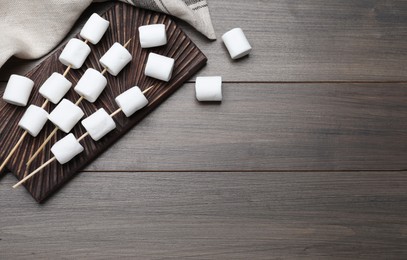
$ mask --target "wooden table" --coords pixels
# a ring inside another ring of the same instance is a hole
[[[223,75],[223,104],[204,104],[196,101],[194,95],[194,78],[78,176],[44,204],[36,204],[24,188],[14,190],[10,187],[17,181],[10,173],[0,178],[0,259],[29,258],[110,259],[114,257],[221,259],[320,258],[407,258],[407,44],[407,1],[279,0],[212,0],[209,5],[219,41],[208,41],[184,23],[179,23],[209,58],[209,63],[198,75]],[[250,57],[234,62],[228,57],[220,38],[224,31],[241,26],[254,47]],[[38,63],[11,60],[0,71],[1,89],[11,72],[24,73]],[[107,4],[99,4],[91,7],[88,13],[105,8]],[[80,22],[71,34],[80,31]]]

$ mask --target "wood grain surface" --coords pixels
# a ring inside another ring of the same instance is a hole
[[[251,82],[276,81],[290,82],[321,81],[407,81],[405,70],[407,63],[407,0],[365,0],[361,1],[341,0],[230,0],[220,1],[210,1],[211,14],[218,39],[215,43],[208,40],[188,26],[184,26],[187,33],[208,58],[210,65],[205,67],[198,75],[217,75],[220,71],[225,81],[247,81]],[[235,62],[226,56],[226,50],[220,38],[223,33],[235,27],[242,27],[254,50],[249,57]],[[6,80],[9,71],[21,71],[21,62],[9,66],[0,79]],[[29,63],[25,66],[26,72],[33,63]]]
[[[291,172],[218,172],[214,173],[200,172],[96,172],[82,174],[67,185],[62,192],[55,195],[43,205],[34,205],[22,190],[13,193],[10,186],[14,183],[14,178],[8,176],[1,182],[0,197],[5,198],[12,192],[13,200],[0,202],[2,209],[6,208],[9,212],[0,218],[1,233],[0,248],[4,259],[21,258],[54,259],[59,252],[62,258],[71,259],[83,258],[90,259],[132,258],[145,259],[287,259],[305,258],[314,259],[328,258],[347,259],[351,258],[370,259],[402,259],[407,253],[407,234],[406,203],[407,175],[399,172]]]
[[[109,147],[161,103],[197,71],[205,65],[207,59],[197,47],[167,15],[143,10],[121,3],[117,3],[103,15],[110,23],[109,28],[102,40],[96,45],[91,46],[91,52],[81,69],[69,71],[66,78],[75,85],[88,67],[103,71],[98,61],[103,55],[115,42],[124,43],[131,39],[128,48],[134,59],[122,70],[118,76],[107,75],[108,85],[101,95],[93,104],[85,100],[79,105],[87,117],[99,109],[104,108],[109,114],[115,111],[118,107],[114,100],[119,95],[133,86],[139,86],[142,90],[154,86],[149,92],[145,94],[150,103],[129,118],[120,113],[114,117],[116,128],[102,139],[97,142],[88,137],[81,141],[84,151],[64,165],[54,162],[23,184],[37,201],[41,202],[74,176],[79,170],[83,168]],[[54,156],[50,151],[53,144],[64,137],[66,133],[59,131],[51,140],[44,150],[33,162],[30,167],[26,168],[26,163],[53,130],[55,126],[49,121],[44,128],[36,138],[30,136],[24,139],[18,150],[6,166],[11,172],[21,179]],[[0,152],[0,161],[4,160],[24,132],[17,124],[27,108],[8,104],[0,100],[0,121],[5,123],[0,128],[1,133],[0,144],[3,148]],[[37,67],[26,75],[35,82],[34,93],[30,99],[29,104],[40,106],[44,101],[43,96],[39,94],[38,89],[48,78],[54,72],[63,72],[66,68],[57,60],[64,47],[63,45]],[[148,55],[151,51],[172,58],[175,62],[171,80],[167,83],[145,76],[144,71]],[[167,45],[161,47],[146,49],[140,47],[137,28],[142,25],[165,23],[168,41]],[[77,124],[71,131],[77,139],[86,132],[82,124]],[[72,88],[65,97],[75,103],[80,97]],[[51,105],[45,109],[51,112],[55,106]]]
[[[133,130],[86,169],[90,170],[185,171],[206,171],[297,170],[407,170],[406,156],[407,152],[407,112],[407,86],[403,84],[283,84],[259,83],[255,84],[237,83],[227,83],[223,85],[224,99],[221,104],[204,104],[195,100],[194,84],[188,84],[173,95],[161,106]],[[121,155],[130,153],[134,156],[122,157]]]
[[[192,82],[183,86],[43,205],[33,202],[25,189],[11,189],[16,180],[11,173],[0,178],[0,259],[293,259],[407,259],[407,249],[406,92],[407,31],[406,2],[398,0],[368,0],[364,1],[332,0],[252,0],[210,0],[209,7],[218,38],[229,28],[242,27],[254,48],[248,58],[233,62],[229,59],[221,41],[210,42],[181,20],[177,22],[208,58],[208,64],[198,75],[222,75],[224,101],[220,104],[204,104],[196,101]],[[25,73],[39,62],[13,60],[0,70],[0,80],[7,79],[10,72]],[[95,10],[102,12],[112,3],[93,4],[87,12],[87,16]],[[77,34],[86,19],[86,14],[72,30],[71,35]]]

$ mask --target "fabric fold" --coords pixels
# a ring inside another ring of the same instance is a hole
[[[92,2],[92,0],[48,0],[46,4],[41,0],[17,0],[15,1],[0,1],[0,68],[10,57],[15,56],[22,59],[36,59],[50,52],[65,37],[81,14]],[[208,38],[214,40],[216,37],[211,20],[208,5],[206,0],[121,0],[121,1],[138,7],[169,14],[177,17],[187,22]],[[98,0],[96,2],[102,2]]]

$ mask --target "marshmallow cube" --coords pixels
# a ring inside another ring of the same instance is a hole
[[[164,24],[153,24],[151,25],[147,25],[138,27],[139,33],[140,44],[142,48],[148,48],[160,46],[167,44],[167,37],[166,33],[165,26]]]
[[[118,96],[117,96],[115,100],[118,105],[122,110],[126,117],[129,117],[137,111],[139,110],[148,104],[148,101],[140,89],[136,86],[129,89]]]
[[[18,124],[21,128],[25,130],[31,135],[35,138],[37,136],[44,126],[48,119],[48,113],[42,108],[34,105],[30,105],[19,122]]]
[[[102,92],[106,86],[107,85],[107,81],[105,77],[99,72],[94,69],[90,68],[86,70],[86,71],[80,79],[74,89],[78,94],[82,96],[88,101],[92,103],[95,102]]]
[[[232,59],[236,59],[240,58],[249,54],[252,48],[247,39],[242,29],[240,28],[235,28],[223,34],[222,39]]]
[[[91,51],[90,47],[84,42],[78,39],[74,38],[67,43],[59,57],[59,61],[65,65],[67,66],[71,66],[73,69],[77,69],[81,67],[90,53]]]
[[[101,58],[100,60],[99,60],[103,67],[105,67],[109,73],[115,76],[132,60],[132,56],[127,49],[120,44],[116,42],[112,46]]]
[[[71,130],[79,121],[84,115],[83,111],[76,105],[70,101],[66,99],[63,99],[54,109],[49,115],[48,118],[51,122],[65,133],[69,133]]]
[[[164,81],[168,82],[171,79],[172,73],[174,67],[175,59],[153,53],[150,53],[148,57],[147,63],[145,69],[145,75],[148,76]]]
[[[39,90],[39,93],[46,99],[47,99],[53,103],[56,104],[62,99],[69,90],[72,85],[72,83],[68,80],[61,74],[54,72],[42,85]]]
[[[82,146],[72,133],[61,139],[57,142],[51,147],[51,151],[56,158],[57,160],[60,164],[64,164],[68,162],[73,158],[84,150]]]
[[[26,106],[28,102],[30,95],[34,85],[34,82],[30,79],[26,77],[14,74],[9,78],[9,80],[3,95],[3,100],[8,103],[19,106]]]
[[[97,14],[93,13],[87,21],[81,31],[80,34],[81,37],[87,40],[93,44],[97,44],[103,36],[108,28],[109,26],[109,21],[106,20],[101,17]]]
[[[197,100],[202,101],[222,101],[222,78],[219,76],[214,76],[210,77],[197,77],[195,87]]]
[[[101,138],[116,128],[116,125],[114,121],[110,115],[102,108],[97,111],[82,121],[81,123],[87,131],[93,140],[96,141],[100,140]]]

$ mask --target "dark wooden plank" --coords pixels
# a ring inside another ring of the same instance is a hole
[[[151,171],[219,171],[268,170],[398,170],[407,169],[405,158],[407,151],[407,126],[406,101],[407,87],[403,84],[223,84],[224,101],[220,104],[207,104],[196,102],[194,95],[194,84],[188,84],[179,90],[159,108],[84,170],[89,171]]]
[[[405,70],[407,63],[407,1],[401,0],[358,1],[342,0],[275,0],[271,1],[257,0],[250,1],[242,0],[214,1],[209,2],[214,25],[219,41],[211,42],[183,22],[182,26],[208,57],[210,63],[199,75],[222,75],[226,81],[407,81]],[[249,57],[232,63],[219,37],[233,27],[242,27],[253,46],[253,52]],[[18,63],[0,71],[1,79],[6,79],[11,71],[19,72]],[[74,30],[79,31],[80,26],[76,26]]]
[[[271,1],[257,0],[253,1],[238,0],[234,1],[210,1],[210,7],[211,13],[219,40],[215,44],[204,40],[200,35],[189,33],[193,39],[203,39],[197,44],[209,58],[208,66],[200,74],[213,75],[222,74],[226,80],[231,81],[382,81],[389,80],[394,81],[407,80],[405,69],[407,65],[407,1],[400,0],[357,1],[345,0],[275,0]],[[234,27],[242,27],[253,46],[253,50],[249,57],[237,62],[232,62],[226,55],[226,51],[220,39],[223,33]]]
[[[24,184],[36,200],[40,201],[46,198],[104,151],[158,106],[201,68],[205,65],[207,59],[197,47],[167,15],[136,8],[122,3],[117,3],[103,15],[110,23],[108,30],[102,40],[96,45],[91,46],[92,51],[82,68],[77,70],[71,70],[66,77],[75,85],[88,67],[103,71],[99,62],[100,57],[116,42],[124,43],[131,39],[128,48],[134,59],[116,76],[106,75],[108,85],[96,102],[90,103],[85,100],[79,105],[87,117],[102,107],[110,114],[119,108],[114,100],[119,94],[136,85],[143,89],[154,86],[146,95],[150,103],[131,117],[126,117],[122,112],[113,117],[117,127],[105,137],[97,142],[88,137],[81,141],[84,151],[64,165],[54,162]],[[67,135],[60,130],[43,151],[27,169],[26,163],[55,127],[52,123],[48,122],[38,136],[34,138],[28,135],[24,140],[12,158],[6,165],[8,169],[21,179],[54,156],[49,152],[53,143]],[[4,160],[24,132],[17,124],[25,111],[25,107],[19,107],[7,104],[0,99],[0,119],[3,123],[0,127],[0,156],[0,160]],[[46,100],[38,93],[39,86],[54,72],[62,72],[67,68],[57,60],[64,46],[62,46],[36,68],[26,75],[36,83],[29,103],[39,106]],[[170,82],[164,82],[145,76],[143,72],[150,52],[156,53],[174,58],[175,62],[173,73]],[[168,44],[161,47],[146,49],[140,47],[137,28],[142,25],[158,23],[165,24],[167,33]],[[86,132],[82,124],[77,124],[71,131],[77,139]],[[79,99],[79,95],[72,88],[65,97],[74,102]],[[48,105],[45,110],[52,111],[54,105]]]
[[[219,172],[214,173],[138,172],[83,173],[43,205],[36,205],[24,189],[12,190],[11,186],[16,180],[10,175],[0,181],[0,252],[3,259],[41,258],[54,259],[62,257],[72,259],[108,259],[120,257],[132,257],[154,259],[267,259],[274,258],[295,259],[303,257],[311,259],[329,258],[354,259],[405,259],[407,255],[407,193],[407,172],[309,172],[235,173]]]
[[[305,170],[394,170],[407,169],[405,157],[407,153],[407,86],[402,84],[240,84],[223,84],[224,101],[220,104],[208,104],[196,102],[194,84],[188,84],[177,92],[153,113],[89,166],[86,170],[175,171]]]

